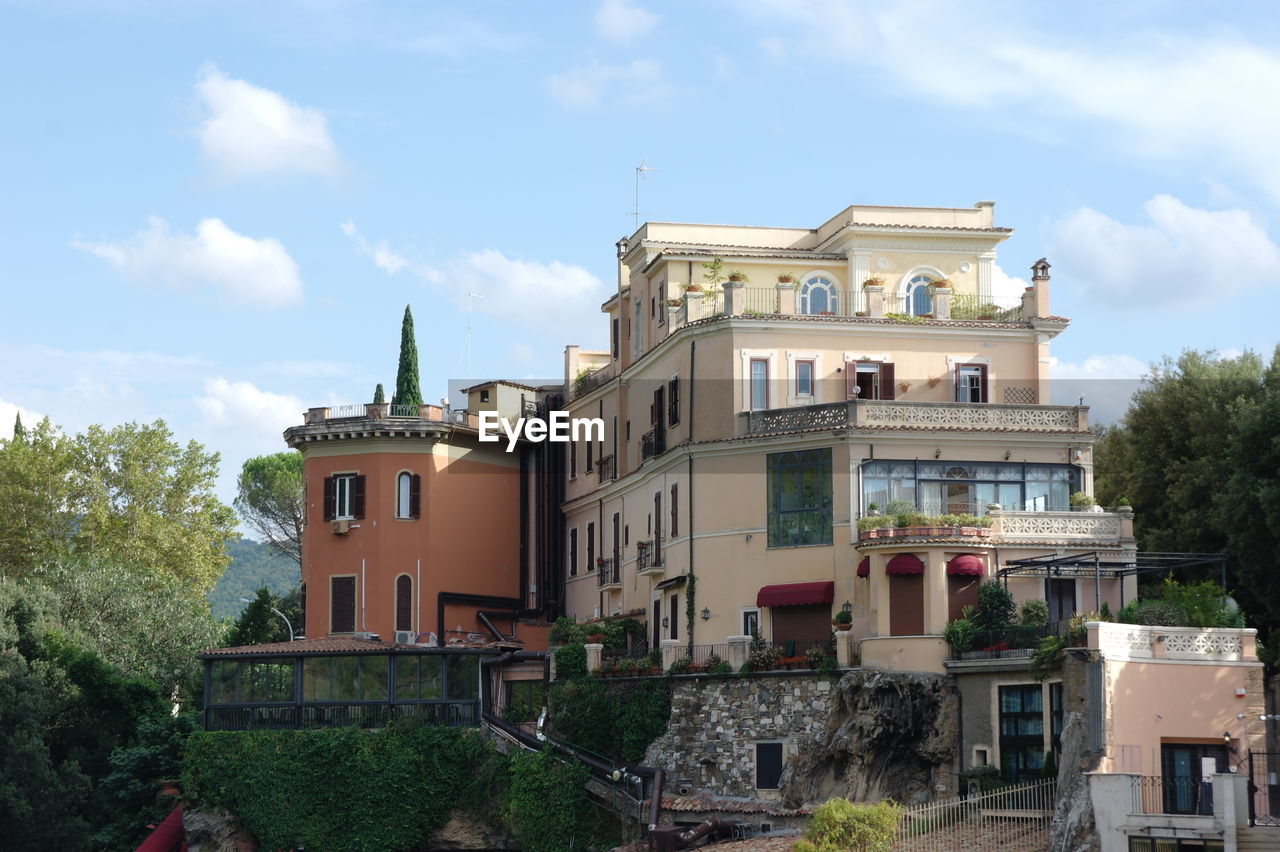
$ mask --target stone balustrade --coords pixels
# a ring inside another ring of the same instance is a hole
[[[1203,662],[1256,662],[1256,630],[1252,628],[1205,628],[1153,626],[1097,622],[1087,622],[1089,647],[1099,649],[1107,660],[1154,662],[1194,661]]]
[[[774,433],[824,428],[856,428],[967,431],[1080,434],[1089,431],[1088,408],[1084,406],[1067,406],[991,403],[915,402],[888,400],[861,400],[751,411],[740,414],[740,434]]]

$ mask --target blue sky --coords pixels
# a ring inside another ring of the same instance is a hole
[[[631,231],[635,165],[656,166],[641,186],[640,219],[813,227],[850,203],[961,206],[994,199],[999,223],[1017,231],[1000,249],[1000,267],[1017,278],[1041,255],[1054,264],[1054,309],[1074,323],[1054,344],[1058,378],[1088,381],[1088,401],[1115,407],[1112,381],[1137,378],[1148,362],[1188,347],[1271,352],[1280,250],[1274,219],[1280,197],[1280,15],[1264,3],[865,3],[824,0],[661,3],[609,0],[576,3],[188,2],[0,2],[0,282],[5,296],[0,344],[0,436],[8,433],[15,407],[70,429],[155,418],[223,453],[223,497],[245,457],[284,449],[278,434],[308,406],[369,400],[375,382],[393,384],[402,306],[413,305],[428,399],[465,372],[466,292],[486,294],[475,302],[474,376],[559,376],[564,344],[603,345],[606,329],[596,310],[613,284],[613,242]]]

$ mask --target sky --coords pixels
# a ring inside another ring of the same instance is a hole
[[[0,364],[0,437],[8,437],[16,410],[27,423],[46,415],[65,430],[163,418],[180,441],[197,440],[223,455],[219,494],[229,502],[244,459],[285,449],[280,433],[308,407],[371,400],[375,383],[394,384],[402,309],[414,308],[425,399],[442,397],[449,379],[559,377],[566,343],[602,349],[608,332],[598,307],[615,285],[615,242],[644,220],[814,227],[852,203],[963,207],[993,199],[998,224],[1016,229],[997,258],[1004,275],[1022,279],[1042,255],[1053,265],[1053,310],[1073,323],[1053,344],[1058,396],[1084,393],[1098,420],[1114,417],[1146,365],[1187,348],[1272,353],[1280,248],[1274,219],[1280,202],[1280,15],[1271,3],[861,2],[854,0],[596,0],[558,3],[203,0],[0,0]],[[472,302],[472,368],[467,370],[468,292]]]

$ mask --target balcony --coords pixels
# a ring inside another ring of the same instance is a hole
[[[1100,649],[1105,659],[1120,661],[1163,662],[1193,661],[1198,662],[1257,662],[1256,630],[1252,628],[1209,628],[1150,626],[1101,622],[1089,622],[1086,626],[1088,630],[1088,647]]]
[[[665,431],[655,429],[643,434],[641,442],[641,455],[642,461],[660,455],[666,451],[666,440]]]
[[[598,476],[598,483],[602,485],[617,479],[616,464],[616,458],[613,454],[599,458],[596,463]]]
[[[1132,544],[1132,512],[1072,511],[1019,512],[999,510],[993,512],[993,534],[1001,544],[1043,545],[1049,543],[1092,545],[1100,543],[1119,545],[1126,539]]]
[[[1089,432],[1088,407],[1082,406],[1037,405],[998,403],[919,402],[890,400],[858,400],[746,412],[740,413],[740,435],[783,433],[819,429],[857,429],[974,432],[1052,433],[1072,435]]]
[[[615,588],[621,586],[620,567],[615,558],[597,558],[597,579],[599,588]]]
[[[304,425],[317,425],[340,421],[370,420],[374,421],[397,420],[412,420],[449,423],[474,427],[478,425],[477,414],[464,410],[454,410],[428,404],[414,405],[379,403],[345,404],[307,409],[304,416]]]
[[[647,572],[657,572],[662,570],[661,557],[657,550],[655,541],[651,539],[637,542],[637,555],[636,564],[638,573],[643,574]]]

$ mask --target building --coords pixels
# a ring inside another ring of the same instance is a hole
[[[569,447],[566,493],[565,610],[576,617],[631,614],[647,621],[653,643],[706,644],[755,633],[789,648],[829,639],[833,613],[850,609],[864,664],[942,673],[946,651],[942,629],[976,594],[977,583],[1011,561],[1064,553],[1101,553],[1108,562],[1133,552],[1129,512],[1072,511],[1071,494],[1092,492],[1092,441],[1086,407],[1050,404],[1049,344],[1070,322],[1050,311],[1049,263],[1035,263],[1030,286],[1018,293],[996,293],[995,250],[1012,232],[995,224],[993,203],[981,202],[969,209],[850,206],[813,229],[648,223],[618,244],[618,292],[602,306],[612,335],[609,352],[565,352],[570,415],[603,418],[606,439]],[[1016,598],[1046,598],[1055,620],[1108,603],[1113,610],[1136,593],[1136,582],[1109,570],[1090,581],[1025,572],[1008,579]],[[884,508],[920,516],[905,528],[874,529]]]
[[[558,576],[544,550],[555,537],[538,533],[553,527],[549,518],[539,529],[532,506],[548,479],[544,472],[558,465],[557,445],[522,445],[513,453],[503,445],[478,441],[478,411],[494,407],[513,418],[527,410],[545,410],[544,395],[535,388],[493,381],[470,390],[477,411],[453,411],[434,405],[404,406],[376,403],[309,409],[302,425],[286,429],[285,441],[303,454],[307,520],[303,540],[302,580],[306,615],[305,635],[311,638],[372,635],[401,644],[469,646],[517,644],[545,648],[547,619],[558,605]]]

